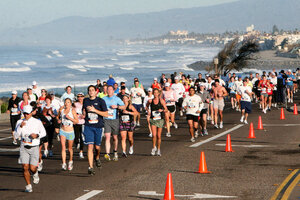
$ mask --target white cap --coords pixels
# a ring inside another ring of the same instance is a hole
[[[201,86],[205,87],[205,83],[201,83],[200,86],[201,88]]]
[[[34,81],[33,80],[32,85],[37,85],[37,83],[38,82]]]
[[[288,71],[288,72],[292,72],[290,68]]]
[[[165,82],[165,87],[170,87],[170,83],[168,81],[166,84]]]
[[[177,76],[173,79],[178,80],[179,80],[179,77]]]
[[[30,105],[26,105],[25,107],[24,105],[23,112],[24,113],[30,114],[32,111],[32,107]]]
[[[153,91],[152,88],[147,88],[149,89],[146,91],[151,92]]]
[[[154,78],[154,81],[157,81],[157,78]]]
[[[17,91],[15,90],[11,92],[13,93],[12,94],[16,95],[17,93]]]

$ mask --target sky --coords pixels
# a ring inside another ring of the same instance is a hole
[[[219,4],[236,1],[237,0],[0,0],[0,30],[3,30],[11,28],[18,28],[29,27],[47,22],[64,17],[72,16],[95,17],[99,17],[123,14],[145,13],[150,12],[166,10],[176,8],[185,8],[207,6]]]

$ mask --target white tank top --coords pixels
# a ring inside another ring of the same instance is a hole
[[[62,125],[65,126],[73,126],[73,122],[70,120],[66,118],[66,114],[64,114],[64,110],[65,110],[64,108],[61,112]],[[74,118],[72,111],[72,108],[70,108],[69,114],[68,112],[69,117]]]

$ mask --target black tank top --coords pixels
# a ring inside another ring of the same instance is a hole
[[[123,113],[123,110],[120,110],[120,121],[124,123],[129,123],[133,122],[133,115],[129,114],[127,114]],[[126,111],[131,112],[133,112],[132,109],[129,109],[130,104],[128,104],[127,108],[126,106]]]
[[[157,120],[162,119],[164,119],[164,113],[162,112],[157,111],[160,109],[164,110],[164,108],[162,104],[161,105],[161,100],[160,98],[158,104],[154,104],[154,99],[152,99],[152,101],[150,105],[151,113],[151,119]]]

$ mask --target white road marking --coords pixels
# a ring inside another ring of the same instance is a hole
[[[6,128],[8,129],[4,129],[0,130],[0,132],[4,132],[8,130],[11,130],[11,128]]]
[[[103,192],[103,190],[93,190],[89,192],[88,193],[77,198],[74,200],[86,200],[98,194]]]
[[[11,138],[12,138],[12,136],[8,136],[10,137],[0,138],[0,141],[5,140]]]
[[[4,148],[0,148],[0,152],[18,152],[19,151],[19,147],[17,148],[12,149]]]
[[[226,196],[222,195],[206,194],[195,193],[192,195],[176,195],[176,194],[173,196],[178,197],[188,197],[192,199],[207,199],[212,198],[210,199],[215,198],[237,198],[237,196]],[[139,191],[138,193],[139,195],[154,196],[164,196],[164,194],[159,194],[155,192],[157,191]]]
[[[271,145],[255,145],[251,144],[249,145],[232,145],[230,146],[241,147],[245,147],[254,148],[269,147],[275,147]],[[226,144],[214,144],[217,146],[226,146]]]
[[[238,129],[243,126],[244,126],[244,124],[240,124],[230,129],[219,134],[205,140],[194,144],[189,146],[190,147],[197,147],[201,146],[201,145],[209,142],[225,135],[233,131]]]
[[[263,126],[300,126],[300,124],[263,124]]]

